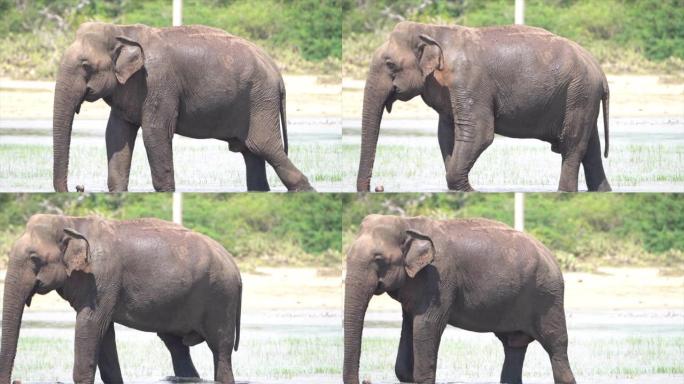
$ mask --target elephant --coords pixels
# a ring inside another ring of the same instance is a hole
[[[94,383],[97,365],[103,383],[122,383],[122,379],[116,347],[114,323],[148,332],[156,332],[170,352],[176,377],[199,377],[190,356],[189,347],[206,341],[214,356],[215,380],[222,383],[234,383],[232,368],[232,350],[239,349],[242,283],[239,270],[231,255],[216,241],[176,224],[157,219],[141,219],[126,221],[107,220],[99,217],[74,217],[59,215],[37,214],[28,219],[25,231],[12,246],[5,282],[2,316],[2,337],[0,347],[0,384],[9,384],[16,351],[24,305],[30,306],[34,294],[45,294],[54,290],[73,307],[76,313],[73,379],[75,383]]]
[[[493,141],[495,134],[516,138],[534,138],[550,143],[552,151],[562,155],[561,174],[558,189],[562,191],[577,191],[579,166],[583,165],[589,191],[611,191],[603,169],[597,123],[600,103],[603,102],[603,119],[605,134],[605,156],[608,157],[608,128],[609,88],[605,75],[592,55],[576,43],[539,28],[518,25],[480,28],[434,25],[401,21],[392,31],[388,40],[374,51],[365,85],[363,101],[361,153],[357,177],[357,191],[369,191],[383,109],[390,113],[395,100],[407,101],[420,95],[425,103],[439,113],[438,140],[446,172],[447,185],[450,190],[473,191],[468,175],[477,158]]]
[[[89,21],[78,28],[75,40],[66,50],[60,63],[55,87],[53,121],[53,182],[55,191],[66,192],[71,132],[74,116],[84,101],[93,102],[102,98],[111,108],[105,135],[108,160],[108,187],[110,191],[127,191],[132,153],[140,126],[151,171],[153,186],[156,191],[173,191],[175,187],[172,142],[174,134],[200,139],[213,138],[227,142],[231,151],[242,153],[246,166],[247,190],[266,191],[270,189],[266,176],[265,161],[271,165],[288,190],[300,191],[313,190],[307,178],[288,158],[285,85],[275,62],[261,49],[249,41],[217,29],[199,25],[164,28],[154,28],[143,25],[117,25]],[[280,131],[282,123],[282,143]]]
[[[386,293],[401,304],[403,317],[400,342],[395,367],[396,376],[402,382],[435,383],[436,366],[441,336],[447,324],[474,332],[493,332],[503,344],[505,359],[501,375],[501,383],[521,383],[523,362],[528,344],[536,339],[549,354],[555,383],[576,383],[567,356],[568,339],[564,310],[564,281],[559,267],[552,253],[539,241],[500,222],[479,218],[452,220],[435,220],[424,217],[369,215],[363,221],[356,237],[347,252],[344,309],[344,349],[343,380],[344,384],[358,384],[364,318],[371,296]]]

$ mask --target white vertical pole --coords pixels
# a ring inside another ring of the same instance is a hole
[[[172,25],[174,26],[178,26],[182,25],[182,0],[173,0],[173,12]]]
[[[523,25],[524,23],[524,0],[515,0],[515,24],[519,25]]]
[[[172,217],[173,215],[173,222],[177,224],[182,225],[182,193],[180,192],[173,192],[172,197],[173,195],[173,209],[172,207],[173,212]]]
[[[524,193],[516,192],[514,195],[514,228],[519,231],[524,231]]]

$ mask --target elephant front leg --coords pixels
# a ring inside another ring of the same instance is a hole
[[[175,187],[173,157],[172,141],[177,121],[177,103],[172,103],[171,101],[150,95],[144,108],[143,117],[143,139],[151,171],[153,186],[156,191],[174,191]]]
[[[127,191],[131,166],[132,156],[139,127],[124,120],[112,111],[110,114],[106,130],[106,142],[108,161],[108,188],[110,192],[114,192]]]
[[[395,366],[395,373],[400,382],[413,382],[413,368],[414,364],[413,351],[413,316],[404,311],[403,312],[403,318],[401,336]]]
[[[493,142],[494,134],[494,119],[491,109],[474,101],[470,97],[464,96],[460,97],[454,97],[452,101],[454,138],[452,154],[446,167],[446,173],[447,185],[450,190],[465,191],[474,191],[469,182],[469,173],[475,162],[482,152]]]
[[[78,311],[76,320],[75,335],[75,351],[74,358],[73,379],[75,383],[84,383],[89,384],[94,382],[97,364],[100,357],[100,351],[101,343],[110,325],[109,316],[105,316],[102,312],[94,310],[89,307],[84,307]]]
[[[413,368],[413,381],[417,383],[426,384],[434,384],[436,379],[436,371],[438,351],[442,334],[446,326],[446,316],[436,316],[427,312],[423,314],[415,316],[413,322],[413,357],[414,361]]]
[[[100,347],[98,362],[98,366],[100,371],[100,377],[105,384],[116,383],[122,383],[123,381],[117,353],[115,337],[114,323],[110,323],[103,337]]]
[[[440,149],[442,155],[445,168],[448,172],[448,165],[450,161],[453,151],[454,145],[454,132],[455,128],[452,117],[445,114],[439,114],[438,134],[438,138]]]

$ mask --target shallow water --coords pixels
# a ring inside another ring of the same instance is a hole
[[[684,310],[621,310],[617,311],[572,311],[566,314],[570,339],[570,356],[578,381],[603,384],[669,383],[682,382],[683,374],[641,374],[639,369],[644,360],[655,357],[640,349],[630,349],[629,345],[642,343],[659,354],[666,354],[672,360],[671,347],[659,346],[666,340],[681,340],[684,336]],[[285,380],[269,373],[269,377],[241,377],[240,373],[254,357],[251,350],[257,345],[275,344],[277,340],[306,338],[315,336],[329,340],[342,349],[342,317],[340,311],[295,310],[281,311],[246,312],[242,318],[241,348],[234,355],[234,365],[239,383],[314,383],[340,383],[339,374],[308,374]],[[470,332],[448,326],[442,339],[438,377],[453,380],[448,383],[490,383],[498,377],[500,344],[493,335]],[[388,358],[382,361],[380,371],[369,374],[375,384],[393,384],[393,359],[400,332],[401,316],[400,311],[368,312],[364,329],[364,340],[386,340]],[[25,314],[21,332],[23,337],[40,336],[55,339],[73,339],[74,314],[70,312],[29,312]],[[528,349],[524,375],[526,383],[548,383],[551,373],[547,355],[536,342]],[[137,331],[121,326],[116,326],[117,342],[125,346],[132,342],[160,344],[155,334]],[[612,374],[592,374],[596,369],[599,373],[606,362],[624,368],[624,373]],[[279,353],[289,353],[284,350],[271,350],[269,355],[260,355],[261,364],[276,362]],[[192,348],[194,361],[210,366],[207,354],[195,353],[198,347]],[[134,378],[128,381],[138,383],[168,383],[160,378]],[[471,364],[485,364],[473,373],[465,374],[464,368]],[[154,359],[166,360],[165,353],[161,347]],[[132,369],[130,362],[121,366],[124,375]],[[68,377],[70,372],[67,367],[58,377]],[[684,365],[684,354],[678,358]],[[478,361],[484,357],[493,361]],[[341,361],[336,364],[341,371]],[[454,359],[455,352],[461,356]]]
[[[673,192],[684,192],[684,118],[612,118],[610,124],[610,154],[603,162],[607,177],[614,191],[623,192],[642,192],[646,191]],[[382,124],[371,186],[383,185],[386,192],[423,191],[440,192],[447,191],[444,168],[437,139],[437,120],[395,120],[385,119]],[[470,172],[470,181],[476,190],[488,192],[556,192],[560,175],[561,156],[552,152],[548,143],[533,139],[518,139],[496,136],[492,145],[484,151]],[[355,154],[353,161],[357,164],[361,122],[357,120],[342,120],[344,150]],[[346,192],[355,189],[355,168],[350,167],[347,172],[353,174],[343,187]],[[583,172],[580,168],[579,190],[586,190]],[[602,151],[605,147],[602,123],[599,123]]]

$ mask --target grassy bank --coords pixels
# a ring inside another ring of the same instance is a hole
[[[183,23],[209,25],[248,39],[263,47],[278,63],[285,73],[320,73],[339,78],[341,62],[341,9],[338,0],[308,0],[290,1],[266,0],[256,1],[242,0],[222,1],[185,0],[183,4]],[[172,3],[165,0],[149,0],[115,1],[95,0],[78,2],[65,0],[52,1],[39,0],[26,2],[0,1],[0,54],[3,58],[0,68],[0,76],[18,79],[53,79],[62,53],[71,41],[78,26],[85,21],[102,21],[123,24],[140,23],[156,27],[166,27],[172,24]]]
[[[247,270],[257,266],[311,266],[340,268],[347,247],[353,240],[361,221],[367,214],[374,213],[445,218],[483,217],[513,224],[513,193],[479,194],[452,193],[318,194],[214,194],[184,193],[184,225],[212,237],[226,247]],[[605,266],[655,266],[667,273],[678,275],[684,271],[684,199],[680,194],[653,193],[627,194],[576,194],[526,193],[525,230],[552,250],[565,271],[596,271]],[[71,215],[93,214],[116,219],[146,217],[171,218],[171,194],[0,194],[0,264],[5,265],[11,244],[23,230],[26,220],[34,213],[61,213]]]

